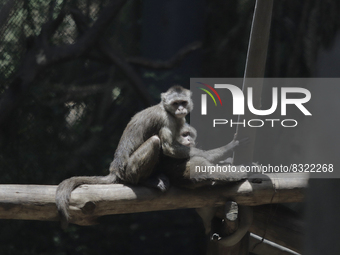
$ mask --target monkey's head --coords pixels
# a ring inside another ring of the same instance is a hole
[[[193,127],[186,123],[185,124],[181,130],[180,129],[180,134],[177,140],[180,143],[185,146],[191,147],[195,146],[195,140],[197,136],[197,132]]]
[[[183,87],[177,85],[172,87],[166,92],[161,94],[162,103],[165,109],[170,113],[177,118],[184,118],[193,108],[193,103],[191,98],[192,92],[189,90],[183,88]]]

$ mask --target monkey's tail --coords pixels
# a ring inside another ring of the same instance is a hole
[[[56,191],[56,195],[55,199],[57,208],[60,216],[61,223],[62,229],[67,229],[70,216],[68,211],[70,198],[71,197],[71,193],[74,189],[83,184],[109,184],[116,183],[117,179],[116,175],[110,174],[106,176],[80,176],[72,177],[61,182],[58,186]]]

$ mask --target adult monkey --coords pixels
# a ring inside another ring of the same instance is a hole
[[[65,180],[58,186],[56,196],[56,204],[61,217],[62,225],[65,228],[69,219],[68,207],[69,203],[70,195],[73,189],[82,184],[95,184],[128,183],[132,184],[143,183],[147,186],[152,187],[156,187],[164,191],[168,188],[168,182],[166,177],[162,173],[170,177],[174,184],[178,186],[184,186],[183,183],[189,182],[192,189],[199,186],[212,185],[216,182],[222,183],[241,180],[246,178],[246,174],[233,174],[229,175],[221,174],[214,176],[207,174],[196,179],[190,179],[190,171],[185,171],[188,167],[190,158],[198,164],[209,165],[224,159],[235,147],[239,145],[239,142],[234,140],[227,145],[210,151],[203,151],[194,147],[194,143],[196,136],[196,130],[184,122],[185,115],[192,109],[191,92],[179,86],[174,86],[165,93],[161,94],[162,100],[160,104],[146,109],[136,114],[127,126],[122,136],[116,151],[113,161],[110,166],[110,174],[106,176],[90,176],[74,177]],[[153,171],[160,152],[160,148],[162,148],[166,164],[161,163],[157,169],[159,174],[148,180]],[[162,166],[166,167],[163,171]],[[173,167],[174,172],[170,171]]]
[[[74,177],[65,180],[59,184],[56,194],[56,204],[61,217],[62,227],[66,228],[69,218],[68,208],[71,192],[78,186],[84,184],[100,184],[123,183],[137,184],[147,179],[153,170],[157,160],[151,160],[159,157],[160,147],[165,155],[175,158],[188,158],[190,153],[190,148],[179,143],[175,138],[179,136],[179,132],[185,123],[185,116],[193,109],[193,103],[191,97],[191,91],[177,85],[172,87],[166,92],[161,94],[161,102],[138,113],[134,116],[128,124],[123,133],[115,153],[114,158],[110,166],[110,173],[106,176],[84,176]]]

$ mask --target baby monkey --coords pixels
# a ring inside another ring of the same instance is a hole
[[[163,163],[163,157],[167,157],[162,154],[157,158],[151,158],[148,160],[153,160],[158,162],[156,166],[154,171],[148,179],[141,183],[145,186],[158,189],[163,192],[167,191],[170,187],[170,182],[168,177],[163,173],[162,168],[164,164]],[[188,148],[196,146],[195,145],[195,140],[197,136],[197,131],[193,127],[186,123],[185,123],[181,129],[179,133],[176,138],[176,141],[181,144],[188,147]],[[156,153],[151,153],[152,155],[156,155]],[[176,159],[172,158],[174,161],[178,161]],[[157,146],[153,147],[157,149]],[[171,174],[170,172],[170,176],[172,176]]]
[[[190,148],[191,152],[191,156],[183,159],[177,159],[161,154],[160,157],[159,162],[155,167],[154,174],[149,179],[144,182],[144,185],[160,189],[162,191],[166,191],[171,184],[175,186],[193,189],[204,186],[209,186],[244,180],[247,178],[247,174],[242,172],[221,173],[217,172],[212,174],[208,172],[203,172],[195,174],[190,174],[191,167],[198,166],[205,167],[214,166],[227,158],[238,146],[242,146],[248,142],[248,137],[239,141],[234,140],[224,146],[211,150],[205,151],[195,148],[195,141],[197,136],[197,132],[193,127],[186,123],[185,123],[176,139],[179,143]],[[241,167],[235,166],[236,170]]]
[[[168,177],[170,183],[176,186],[193,189],[205,186],[220,185],[243,180],[247,178],[247,174],[242,172],[216,173],[212,174],[208,172],[195,174],[193,170],[189,168],[197,165],[209,167],[217,164],[221,165],[224,162],[231,162],[230,158],[225,160],[227,156],[231,154],[237,147],[248,143],[248,138],[244,138],[239,141],[234,140],[225,146],[198,154],[193,153],[198,149],[194,148],[197,135],[196,129],[186,123],[181,130],[180,135],[177,139],[178,142],[193,149],[192,157],[188,159],[176,159],[165,156],[161,157],[160,163],[156,171],[162,172],[162,175]],[[206,233],[211,238],[222,238],[223,245],[232,246],[239,242],[248,230],[251,225],[253,217],[252,214],[252,208],[239,205],[239,209],[238,213],[239,221],[238,229],[231,235],[224,236],[223,220],[215,216],[216,214],[217,208],[209,207],[196,209],[197,212],[202,219]],[[234,166],[239,171],[241,166]]]

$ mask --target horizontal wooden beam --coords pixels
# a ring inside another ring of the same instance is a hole
[[[104,215],[119,214],[187,208],[213,207],[223,205],[226,201],[231,200],[235,201],[240,204],[252,206],[266,204],[277,203],[300,202],[304,199],[304,192],[308,182],[306,176],[298,174],[291,176],[279,174],[273,175],[257,175],[246,181],[242,182],[207,188],[202,188],[194,190],[187,190],[176,188],[171,188],[168,192],[163,193],[140,186],[127,186],[119,184],[105,185],[83,185],[72,192],[70,204],[71,223],[82,225],[90,225],[95,223],[95,219]],[[55,204],[55,198],[56,186],[38,185],[0,185],[0,219],[11,219],[53,221],[59,220]]]

